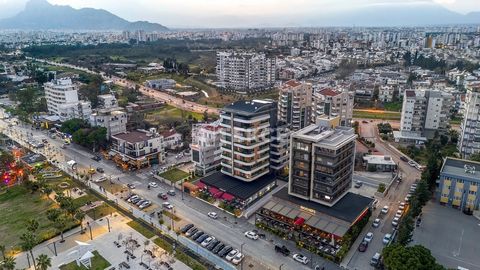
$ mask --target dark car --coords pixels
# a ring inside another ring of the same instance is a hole
[[[223,257],[227,255],[231,250],[232,250],[234,249],[230,246],[227,246],[223,248],[218,254],[218,256]]]
[[[202,235],[196,239],[197,244],[198,243],[202,243],[205,239],[209,237],[209,236],[208,234],[204,234]]]
[[[192,224],[188,224],[184,226],[181,230],[182,233],[185,233],[189,230],[195,225]]]
[[[409,161],[408,158],[404,157],[406,156],[401,156],[400,159],[405,162],[408,162]]]
[[[170,190],[166,192],[168,193],[167,194],[171,196],[175,196],[176,195],[175,190]]]
[[[213,250],[218,243],[219,245],[220,241],[218,240],[214,240],[209,244],[208,244],[206,248],[209,250]]]
[[[290,250],[283,245],[284,246],[275,245],[275,251],[281,253],[285,256],[289,256],[290,254]]]
[[[168,196],[164,193],[160,193],[156,196],[159,198],[164,199],[162,200],[167,200],[168,198]]]
[[[95,156],[93,156],[92,159],[96,161],[100,161],[101,159],[101,157],[97,155]]]
[[[191,238],[194,240],[196,240],[204,234],[204,232],[203,231],[199,231]]]
[[[365,252],[367,250],[368,246],[368,242],[364,240],[364,241],[361,242],[358,248],[358,251],[361,252]]]
[[[104,169],[100,167],[98,167],[97,170],[97,172],[102,173],[104,173]]]
[[[186,236],[189,237],[193,236],[197,231],[198,233],[198,229],[194,227],[191,228],[191,229],[186,232]]]
[[[220,244],[219,242],[215,248],[214,247],[212,251],[215,255],[216,254],[225,247],[225,244],[224,244],[220,242]]]

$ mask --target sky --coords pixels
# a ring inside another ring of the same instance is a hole
[[[480,11],[480,0],[47,0],[52,4],[69,5],[75,8],[91,7],[104,9],[130,21],[145,20],[157,22],[170,27],[207,27],[225,24],[230,20],[239,20],[247,22],[252,19],[261,18],[265,19],[287,15],[291,17],[296,15],[300,16],[311,14],[314,10],[317,15],[346,11],[357,8],[367,7],[373,5],[400,5],[439,4],[453,11],[465,14],[472,11]],[[0,18],[10,17],[22,10],[27,0],[0,0]]]

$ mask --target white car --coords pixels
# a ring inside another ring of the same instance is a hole
[[[399,223],[399,217],[394,217],[392,221],[392,226],[397,227]]]
[[[209,237],[205,239],[201,244],[202,247],[206,247],[208,245],[217,238],[213,237]]]
[[[231,261],[239,251],[235,249],[232,250],[227,254],[225,258],[227,261]]]
[[[401,210],[397,210],[396,215],[395,213],[395,217],[396,217],[400,218],[403,214],[403,211]]]
[[[411,160],[407,162],[409,163],[408,164],[413,167],[416,167],[417,164],[413,161]]]
[[[150,187],[157,188],[158,186],[159,185],[155,182],[150,182],[149,185]]]
[[[252,231],[246,231],[244,235],[248,238],[253,240],[257,240],[259,238],[258,234]]]
[[[386,214],[388,213],[389,209],[389,207],[388,206],[384,206],[381,211],[381,213]]]
[[[376,228],[379,227],[380,223],[380,219],[378,218],[374,220],[372,224],[372,227]]]
[[[401,202],[399,205],[399,210],[403,210],[402,211],[405,209],[406,203],[405,202]]]
[[[386,234],[385,235],[382,241],[384,245],[385,244],[389,244],[391,240],[392,236],[392,234],[388,233]]]
[[[364,238],[365,241],[369,243],[371,242],[373,238],[373,234],[372,232],[368,232]]]
[[[173,209],[173,204],[172,206],[169,202],[166,202],[162,203],[163,207],[169,209]]]
[[[301,263],[305,265],[309,263],[309,259],[305,256],[301,254],[294,254],[293,257],[294,260]]]
[[[210,218],[214,219],[217,219],[218,215],[216,212],[210,212],[207,214]]]
[[[236,265],[240,263],[243,260],[244,256],[243,254],[239,252],[239,254],[238,252],[232,260],[232,263]]]

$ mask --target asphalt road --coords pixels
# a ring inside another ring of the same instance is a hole
[[[268,233],[266,238],[255,241],[249,239],[244,236],[244,231],[255,229],[252,220],[249,221],[243,218],[237,219],[227,214],[223,213],[218,209],[185,194],[183,201],[181,195],[177,190],[177,195],[168,199],[175,208],[176,214],[188,223],[192,223],[205,232],[238,249],[242,243],[246,243],[243,248],[248,260],[254,266],[244,269],[278,269],[282,264],[282,269],[311,269],[317,264],[321,266],[326,264],[328,270],[339,269],[337,265],[326,261],[318,256],[314,256],[303,250],[299,251],[292,242],[280,239]],[[155,196],[161,191],[166,191],[172,188],[160,182],[160,188],[147,189],[147,183],[155,180],[149,175],[149,171],[125,172],[119,170],[111,161],[103,160],[98,162],[91,159],[94,155],[86,150],[73,144],[64,149],[60,148],[63,143],[60,139],[52,139],[47,136],[47,132],[33,129],[29,126],[23,125],[8,128],[6,121],[0,120],[0,128],[7,129],[6,132],[17,140],[27,141],[33,139],[40,141],[44,139],[48,139],[48,146],[41,150],[49,160],[54,160],[63,163],[73,159],[77,162],[79,171],[83,171],[91,167],[95,168],[102,167],[105,171],[104,175],[118,181],[122,184],[132,183],[136,185],[134,192],[146,198],[159,205],[163,202]],[[286,245],[294,253],[299,252],[313,259],[313,264],[305,266],[295,261],[290,257],[285,257],[275,252],[274,245],[278,243]],[[211,211],[218,212],[220,217],[216,220],[209,219],[206,214]],[[97,173],[94,177],[101,177]]]
[[[398,165],[403,180],[399,183],[397,182],[393,183],[391,189],[385,198],[376,198],[378,201],[377,209],[373,212],[371,220],[364,229],[358,238],[347,256],[351,260],[343,262],[351,269],[374,269],[369,263],[371,258],[376,252],[380,253],[384,246],[382,240],[386,233],[392,233],[394,228],[391,223],[396,211],[398,210],[399,203],[403,201],[405,197],[408,193],[411,185],[415,180],[420,178],[420,171],[404,162],[400,160],[402,154],[396,151],[386,143],[382,141],[378,135],[378,131],[376,125],[382,121],[375,121],[364,123],[360,122],[360,132],[362,136],[368,137],[375,142],[375,148],[381,153],[392,156],[392,158]],[[366,252],[362,253],[357,251],[359,244],[368,232],[371,232],[375,235]],[[376,216],[381,219],[380,227],[374,229],[371,225]],[[380,209],[386,205],[390,207],[389,211],[386,215],[380,214]]]

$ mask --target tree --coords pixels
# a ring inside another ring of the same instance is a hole
[[[40,254],[37,258],[37,262],[39,269],[40,270],[46,270],[53,265],[51,263],[51,258],[44,254]]]
[[[83,221],[85,218],[85,213],[81,210],[77,210],[74,215],[74,219],[77,220],[80,224],[81,232],[83,232]]]
[[[471,155],[470,156],[470,160],[473,161],[480,162],[480,152],[476,153],[475,153]]]
[[[9,256],[5,258],[4,257],[3,264],[4,265],[2,265],[4,269],[9,270],[13,270],[15,269],[16,261],[15,263],[15,258],[10,256]]]
[[[437,263],[435,258],[431,254],[431,252],[426,248],[420,245],[410,246],[406,247],[398,244],[394,244],[389,246],[388,246],[383,249],[383,261],[386,269],[393,270],[409,270],[413,269],[424,270],[442,270],[446,268]]]
[[[5,253],[6,249],[5,245],[0,245],[0,251],[2,254],[2,259],[5,259]]]
[[[32,232],[28,231],[26,232],[20,236],[21,243],[20,245],[23,251],[28,252],[29,252],[33,262],[34,266],[35,270],[36,268],[36,262],[34,258],[33,252],[33,248],[37,245],[38,241],[38,238],[36,234]]]
[[[65,230],[68,220],[66,216],[65,215],[65,211],[60,209],[54,208],[55,209],[51,209],[47,210],[47,217],[53,224],[53,225],[61,235],[61,242],[65,242],[64,241],[63,231]]]
[[[82,119],[78,119],[74,118],[76,119],[71,119],[64,122],[61,127],[60,130],[65,133],[69,134],[73,134],[77,131],[84,128],[88,128],[90,127],[86,121]]]
[[[31,219],[27,221],[27,225],[26,227],[27,231],[29,231],[33,233],[37,231],[39,226],[39,225],[38,221],[34,219]]]
[[[406,245],[412,241],[412,233],[414,226],[414,222],[412,217],[410,213],[407,213],[401,221],[400,224],[398,232],[397,242],[402,245]]]

